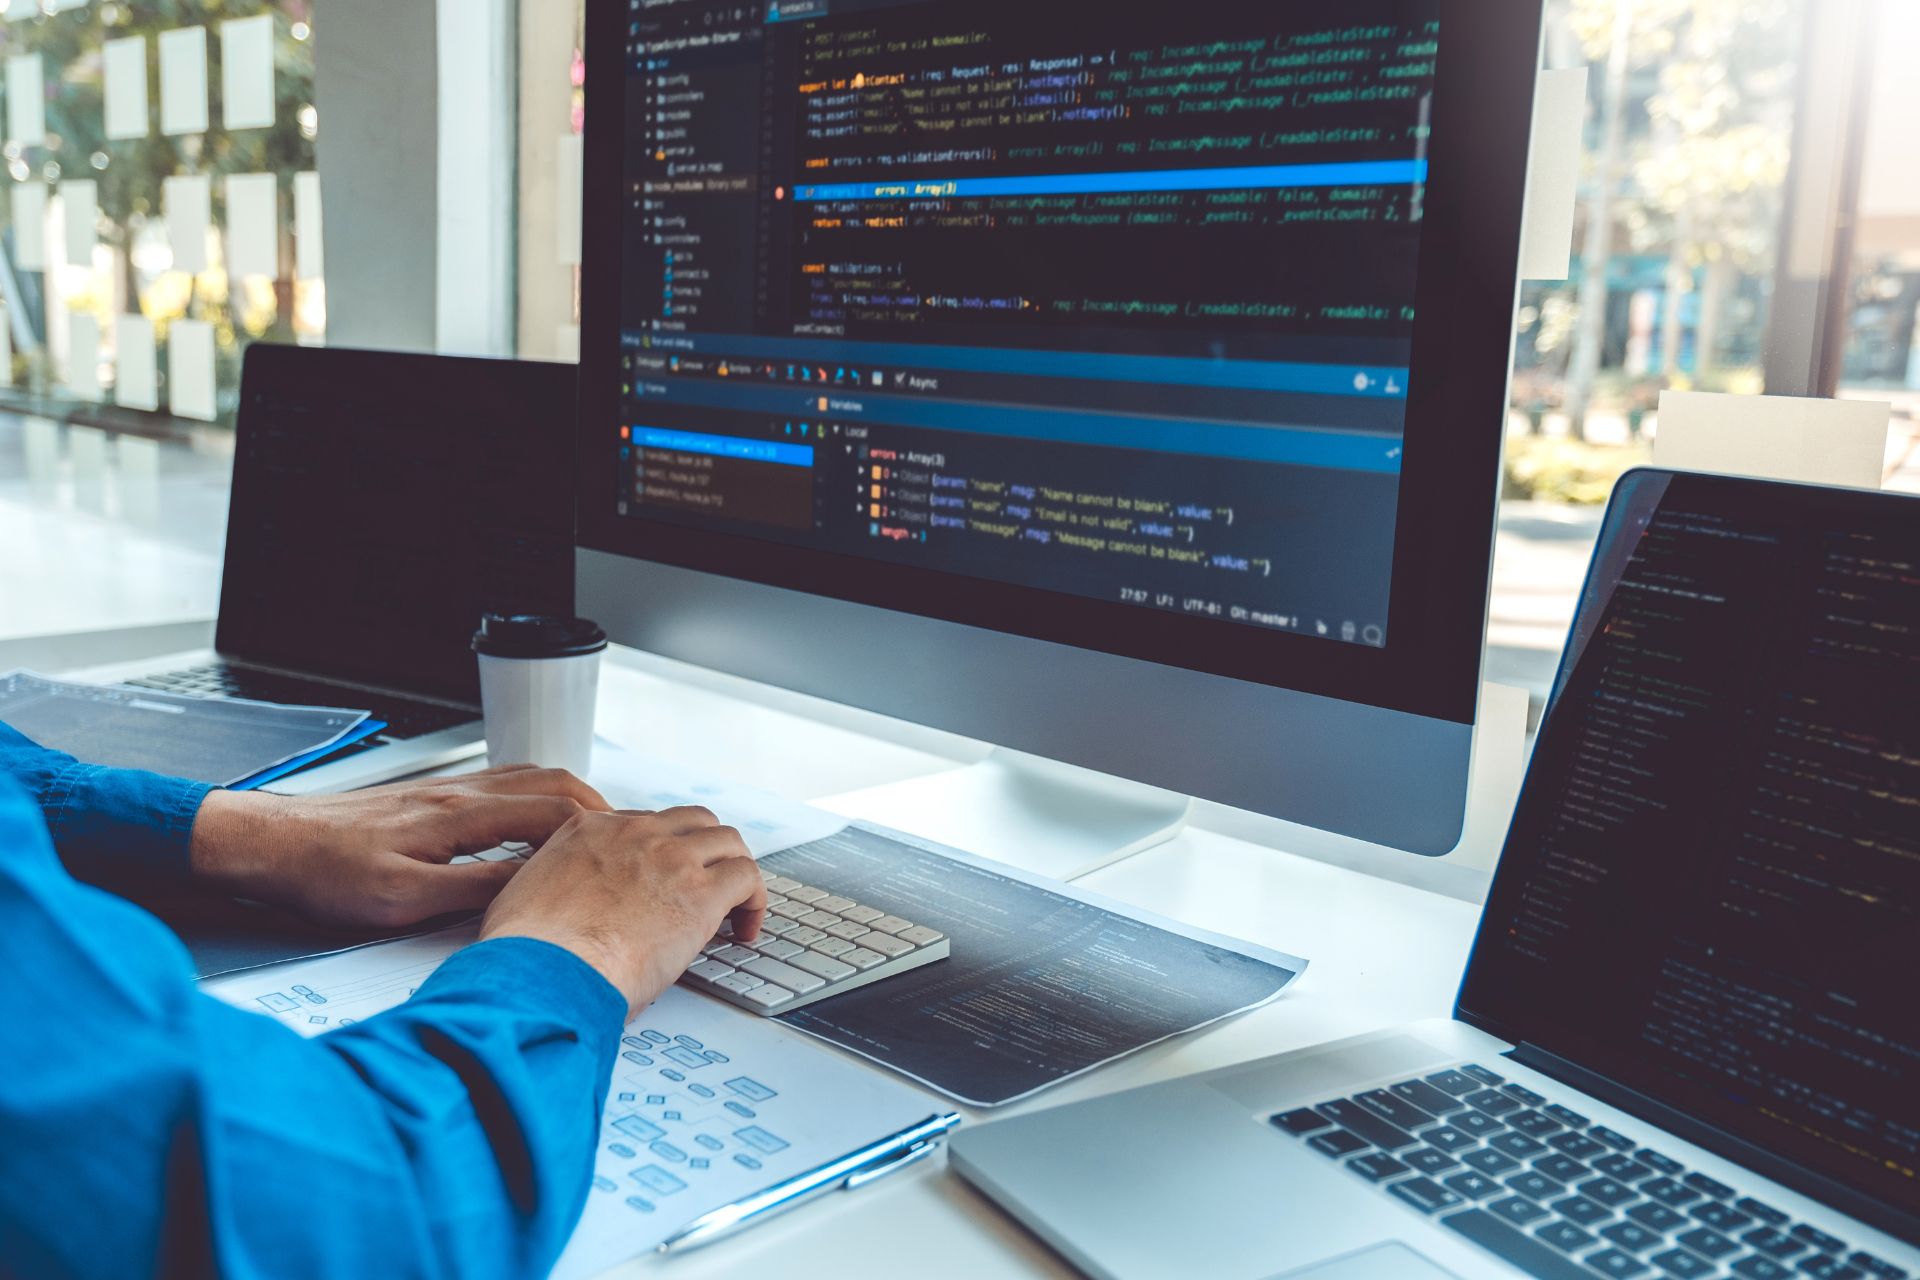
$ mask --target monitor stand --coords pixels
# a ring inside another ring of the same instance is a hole
[[[985,759],[970,766],[840,795],[824,803],[826,807],[1056,879],[1072,880],[1173,838],[1185,828],[1192,806],[1192,798],[1036,756],[997,748]]]

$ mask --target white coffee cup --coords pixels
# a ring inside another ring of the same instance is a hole
[[[495,765],[526,763],[567,770],[585,778],[591,761],[599,667],[608,640],[600,627],[587,620],[544,616],[488,614],[471,641],[478,660],[489,763]]]

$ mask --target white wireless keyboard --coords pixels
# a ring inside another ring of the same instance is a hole
[[[680,979],[681,983],[754,1012],[770,1015],[789,1011],[948,957],[950,945],[946,935],[841,895],[764,871],[770,906],[759,938],[751,944],[737,941],[728,931],[715,936]]]

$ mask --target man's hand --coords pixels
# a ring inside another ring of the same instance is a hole
[[[757,938],[767,902],[763,880],[741,837],[703,808],[685,807],[656,813],[579,813],[545,843],[493,903],[481,926],[480,937],[524,936],[548,941],[571,951],[599,971],[629,1000],[630,1014],[647,1006],[691,964],[722,923],[731,917],[736,935],[747,941]]]
[[[384,928],[406,926],[447,912],[485,908],[521,867],[508,861],[447,865],[450,859],[516,840],[538,846],[581,813],[610,808],[596,791],[565,771],[512,766],[459,776],[375,787],[343,794],[297,797],[216,791],[209,794],[195,820],[189,854],[195,878],[216,891],[292,908],[326,925]]]

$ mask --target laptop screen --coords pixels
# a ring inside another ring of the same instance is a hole
[[[1907,1216],[1920,1211],[1920,765],[1920,498],[1645,471],[1632,473],[1617,488],[1461,992],[1460,1016],[1506,1039],[1531,1043],[1808,1172],[1864,1217],[1858,1196]]]
[[[246,354],[216,646],[226,656],[477,704],[477,664],[467,645],[483,611],[571,613],[573,594],[572,422],[576,370],[568,365],[255,344]]]

